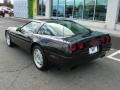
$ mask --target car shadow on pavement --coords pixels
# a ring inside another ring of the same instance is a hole
[[[98,62],[98,60],[93,60],[95,61],[81,63],[77,65],[74,65],[70,67],[71,66],[66,67],[68,66],[62,66],[64,67],[61,66],[53,65],[50,70],[54,72],[55,71],[57,71],[60,72],[58,71],[63,72],[65,71],[66,73],[66,71],[70,72],[68,71],[73,72],[79,70],[80,72],[80,70],[93,68],[95,64],[96,65]]]

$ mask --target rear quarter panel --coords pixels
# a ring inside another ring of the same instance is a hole
[[[68,53],[68,49],[69,43],[62,39],[54,37],[55,36],[41,35],[35,35],[34,40],[33,38],[33,42],[37,42],[39,45],[40,43],[40,45],[46,53],[54,53],[62,55],[67,55]]]

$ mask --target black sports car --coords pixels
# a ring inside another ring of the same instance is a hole
[[[109,51],[111,47],[111,36],[110,38],[109,34],[104,34],[100,32],[92,31],[89,29],[75,22],[68,20],[35,20],[26,24],[21,27],[10,27],[5,31],[6,41],[8,46],[12,46],[15,44],[21,47],[29,52],[31,52],[33,56],[34,62],[37,68],[41,70],[46,70],[51,62],[53,63],[64,64],[78,64],[79,62],[86,61],[91,61],[98,58],[106,56],[105,55],[107,50],[108,51]]]

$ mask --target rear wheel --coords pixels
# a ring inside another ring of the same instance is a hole
[[[13,44],[10,37],[9,33],[6,33],[6,40],[7,44],[9,47],[13,46]]]
[[[33,57],[35,65],[39,70],[43,70],[44,71],[48,69],[48,63],[42,50],[40,47],[41,46],[36,46],[33,48],[33,52],[31,53],[33,53]]]

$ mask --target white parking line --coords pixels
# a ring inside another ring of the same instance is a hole
[[[110,50],[117,50],[112,48],[111,48]]]
[[[117,61],[120,61],[120,59],[118,58],[113,57],[118,54],[120,54],[120,50],[117,51],[107,56],[107,58]]]

